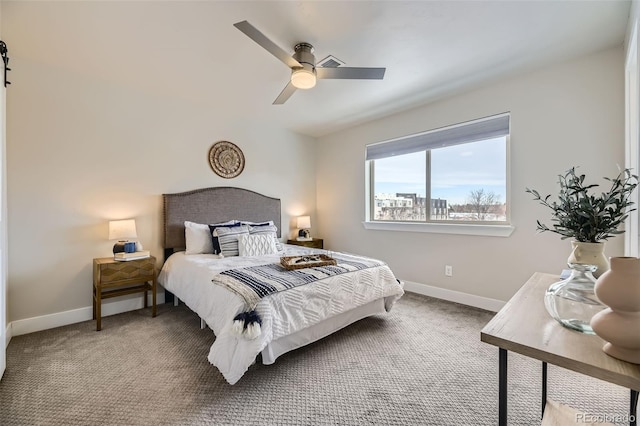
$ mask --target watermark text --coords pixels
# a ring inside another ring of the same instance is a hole
[[[624,424],[628,424],[636,420],[636,416],[632,414],[604,414],[582,413],[576,413],[576,423],[605,423]]]

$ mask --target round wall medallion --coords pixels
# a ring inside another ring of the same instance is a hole
[[[210,166],[216,174],[224,178],[233,178],[241,174],[244,168],[245,162],[244,156],[240,148],[231,142],[225,141],[221,141],[215,143],[211,148],[209,152],[209,158]]]

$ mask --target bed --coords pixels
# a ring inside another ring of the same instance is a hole
[[[362,318],[387,312],[404,293],[402,284],[383,261],[355,255],[281,244],[281,200],[240,188],[226,187],[214,187],[179,193],[163,195],[164,215],[163,219],[165,259],[158,281],[168,291],[194,311],[213,331],[216,337],[208,356],[208,361],[217,367],[228,383],[235,384],[260,355],[263,364],[272,364],[282,354],[318,340]],[[241,228],[216,229],[227,233],[229,229],[259,229],[262,224],[271,223],[276,230],[272,238],[277,241],[277,251],[255,256],[219,256],[215,254],[189,252],[185,238],[185,225],[200,224],[229,223],[242,222]],[[254,299],[247,298],[246,284],[278,288],[288,271],[279,264],[282,256],[317,260],[320,254],[330,255],[337,265],[298,269],[291,271],[302,285],[285,283],[280,289]]]

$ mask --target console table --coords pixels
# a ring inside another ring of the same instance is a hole
[[[507,353],[512,351],[542,361],[542,413],[546,402],[547,378],[547,362],[554,365],[625,387],[630,389],[630,425],[636,426],[635,414],[640,386],[640,365],[632,364],[609,356],[602,351],[604,341],[597,336],[584,334],[563,327],[548,314],[544,305],[544,293],[552,283],[560,280],[559,276],[541,273],[535,273],[512,298],[481,331],[481,341],[497,346],[499,350],[499,426],[507,426]]]

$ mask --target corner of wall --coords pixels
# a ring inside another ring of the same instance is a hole
[[[630,42],[630,38],[633,31],[633,28],[636,22],[640,21],[640,0],[632,0],[631,5],[626,31],[624,43],[625,53],[627,50]]]
[[[5,349],[7,348],[11,340],[12,336],[12,323],[9,323],[6,328],[5,339]]]

